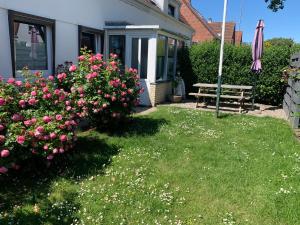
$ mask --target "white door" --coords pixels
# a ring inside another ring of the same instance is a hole
[[[149,54],[149,38],[147,37],[131,37],[130,40],[131,53],[130,62],[131,67],[138,70],[138,74],[140,75],[141,84],[144,89],[144,93],[141,94],[140,98],[141,102],[140,103],[141,105],[150,106],[151,104],[149,93],[150,92],[149,87],[150,86],[148,80],[148,68],[149,62],[148,64]]]

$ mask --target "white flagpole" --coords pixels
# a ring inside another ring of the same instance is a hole
[[[223,69],[224,49],[225,35],[226,25],[227,7],[228,0],[224,0],[224,9],[223,16],[222,33],[221,43],[220,58],[219,64],[218,81],[217,95],[216,112],[216,116],[219,117],[220,98],[221,92],[222,75]]]

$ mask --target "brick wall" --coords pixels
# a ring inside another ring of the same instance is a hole
[[[180,9],[180,12],[182,20],[191,26],[195,31],[195,33],[192,40],[193,42],[197,42],[210,41],[215,39],[214,35],[211,32],[207,27],[205,23],[208,23],[205,21],[201,21],[201,20],[197,14],[192,8],[190,1],[191,0],[182,0],[182,5]]]
[[[170,82],[163,82],[159,83],[154,83],[150,84],[150,98],[152,106],[156,106],[157,104],[162,103],[168,100],[169,95],[173,94],[172,93],[172,83]]]

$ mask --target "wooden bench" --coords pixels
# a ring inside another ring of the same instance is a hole
[[[238,101],[240,105],[239,108],[239,113],[241,113],[244,105],[245,101],[248,101],[252,99],[252,94],[253,88],[252,86],[236,85],[222,85],[221,88],[221,93],[220,98],[225,99],[229,99],[233,100]],[[191,96],[195,96],[197,98],[197,102],[196,107],[198,107],[200,102],[200,100],[202,97],[205,104],[205,98],[217,98],[217,84],[198,83],[193,85],[194,87],[198,88],[198,92],[196,93],[192,93],[188,94]]]

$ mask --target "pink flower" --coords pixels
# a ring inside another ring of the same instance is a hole
[[[74,65],[72,65],[69,69],[70,72],[75,72],[77,69],[78,68]]]
[[[5,158],[9,156],[10,154],[9,150],[5,150],[7,149],[3,150],[2,150],[0,154],[2,158]]]
[[[78,57],[79,61],[81,61],[85,60],[85,57],[83,55]]]
[[[66,142],[68,139],[66,135],[61,135],[60,138],[61,142]]]
[[[117,99],[115,96],[112,96],[111,99],[114,103]]]
[[[44,127],[40,126],[39,125],[36,129],[37,132],[42,133],[44,132]]]
[[[48,93],[49,91],[48,87],[44,87],[43,90],[44,93]]]
[[[4,143],[5,141],[5,136],[4,135],[0,135],[0,144]]]
[[[21,145],[23,145],[25,141],[25,136],[18,136],[17,138],[17,142]]]
[[[61,81],[66,78],[67,75],[64,73],[60,73],[62,74],[58,74],[57,77],[60,81]]]
[[[29,105],[33,106],[37,104],[37,100],[33,98],[31,98],[31,100],[30,98],[28,102],[29,104]]]
[[[37,121],[37,119],[36,118],[32,118],[31,121],[34,125]]]
[[[8,84],[14,84],[15,83],[15,79],[13,78],[9,78],[7,81]]]
[[[25,126],[27,126],[28,127],[32,125],[32,121],[31,120],[28,120],[24,121]]]
[[[36,91],[32,91],[31,94],[31,96],[36,96],[37,94],[37,92]]]
[[[0,106],[6,105],[5,104],[6,102],[4,98],[0,98]]]
[[[8,171],[9,170],[5,167],[0,167],[0,173],[2,174],[6,174]]]
[[[22,86],[22,81],[17,81],[16,80],[15,85],[19,87]]]
[[[1,123],[0,126],[0,132],[4,130],[5,128]]]
[[[18,114],[14,114],[12,117],[12,120],[16,122],[20,121],[21,119],[22,121],[22,116]]]
[[[59,114],[55,116],[55,117],[57,121],[61,121],[63,118],[63,116]]]
[[[56,133],[50,133],[50,137],[51,139],[55,139],[57,137]]]
[[[45,151],[48,151],[49,147],[48,145],[44,145],[43,148]]]
[[[51,155],[47,156],[47,160],[53,160],[54,156],[55,155],[49,154]]]
[[[59,89],[55,89],[54,93],[55,95],[59,95],[60,94],[60,90]]]
[[[107,108],[107,104],[105,102],[102,106],[103,108]]]
[[[24,100],[20,100],[19,103],[20,107],[24,108],[26,105],[26,101]]]
[[[53,150],[53,154],[58,154],[59,152],[60,151],[56,148],[54,149]]]
[[[47,123],[51,122],[52,118],[49,116],[44,116],[43,119],[44,122]]]
[[[50,75],[48,78],[48,80],[53,81],[54,80],[54,76]]]

